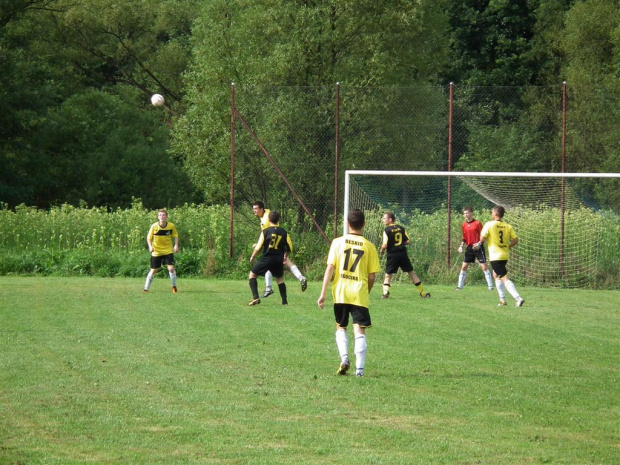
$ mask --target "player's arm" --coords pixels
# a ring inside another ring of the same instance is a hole
[[[368,276],[368,290],[369,294],[374,285],[375,281],[376,274],[374,273],[369,273]]]
[[[335,267],[333,264],[328,264],[325,271],[322,286],[320,295],[317,301],[317,304],[320,309],[323,309],[324,307],[327,289],[331,280]]]
[[[518,241],[518,237],[515,237],[510,241],[508,246],[509,248],[509,249],[517,245]]]
[[[154,249],[153,248],[152,241],[154,236],[153,231],[153,227],[151,227],[147,235],[147,241],[149,252],[153,252]]]
[[[251,256],[249,261],[252,263],[255,257],[261,249],[263,247],[264,241],[264,235],[265,234],[261,233],[256,244],[255,245]]]
[[[380,248],[380,253],[383,254],[384,254],[386,249],[387,249],[388,239],[387,235],[384,230],[382,240],[382,244]]]

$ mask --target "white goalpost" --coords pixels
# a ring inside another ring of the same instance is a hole
[[[476,218],[483,222],[490,220],[490,211],[493,205],[503,205],[506,209],[505,221],[513,225],[519,238],[519,245],[513,249],[509,266],[511,274],[526,283],[562,287],[583,287],[591,285],[597,276],[603,221],[595,198],[602,189],[617,189],[620,181],[620,173],[540,173],[348,170],[345,174],[344,205],[344,219],[352,208],[362,208],[366,213],[365,236],[376,244],[380,243],[383,229],[380,219],[384,211],[393,211],[401,224],[405,226],[412,240],[411,250],[417,272],[428,275],[452,275],[460,265],[462,257],[455,251],[461,239],[462,209],[466,206],[473,206]],[[344,220],[344,233],[348,231]]]

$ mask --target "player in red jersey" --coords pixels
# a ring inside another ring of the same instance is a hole
[[[477,220],[473,217],[473,210],[471,206],[466,206],[463,211],[465,220],[462,224],[462,228],[463,236],[462,241],[458,249],[459,253],[465,252],[463,261],[459,276],[456,290],[462,290],[465,282],[468,267],[477,260],[484,274],[489,290],[493,291],[493,280],[492,275],[487,266],[487,261],[484,247],[481,247],[477,250],[472,246],[480,241],[481,233],[483,227],[482,223]]]

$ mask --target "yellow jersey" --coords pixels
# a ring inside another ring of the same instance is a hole
[[[508,260],[509,258],[509,245],[511,241],[517,237],[515,232],[512,226],[502,221],[493,220],[485,223],[481,233],[481,238],[484,238],[489,250],[489,261]]]
[[[327,264],[335,267],[332,288],[333,303],[354,305],[369,308],[368,274],[380,272],[379,258],[375,246],[363,236],[354,234],[347,234],[333,240],[328,255]]]
[[[173,223],[169,222],[163,227],[157,222],[150,227],[148,234],[148,237],[153,247],[152,256],[156,257],[157,256],[168,255],[173,253],[174,238],[178,237],[177,229]]]

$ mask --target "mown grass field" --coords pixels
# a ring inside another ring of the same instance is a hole
[[[156,279],[148,296],[140,293],[144,279],[114,278],[0,277],[0,464],[162,463],[265,464],[529,464],[533,463],[598,464],[620,463],[620,312],[618,291],[567,290],[518,287],[527,302],[523,308],[497,307],[497,293],[473,285],[458,293],[450,286],[426,285],[433,298],[420,300],[411,285],[395,284],[390,300],[380,301],[380,288],[373,289],[371,313],[374,327],[368,331],[369,347],[365,378],[335,376],[338,363],[331,311],[316,308],[319,284],[313,281],[303,295],[294,279],[287,274],[290,306],[282,308],[276,295],[251,308],[246,305],[251,296],[246,281],[179,279],[179,295],[171,294],[168,279]]]

